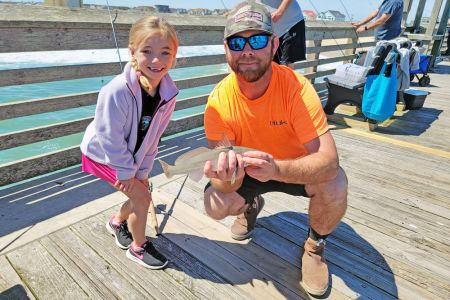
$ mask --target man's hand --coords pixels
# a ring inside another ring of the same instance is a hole
[[[244,177],[245,173],[244,168],[243,158],[240,154],[236,154],[232,149],[227,153],[221,152],[218,158],[217,165],[214,167],[211,161],[206,161],[204,168],[204,175],[208,178],[213,178],[218,179],[222,181],[232,181],[234,176],[234,180],[236,180]]]
[[[134,178],[130,178],[132,179],[122,180],[117,180],[114,185],[116,188],[123,192],[131,192],[132,190],[136,179]]]
[[[282,17],[283,13],[284,12],[279,11],[281,10],[278,10],[278,9],[273,12],[272,12],[271,16],[272,20],[274,23],[278,22],[281,17]]]
[[[358,22],[351,22],[351,24],[354,28],[358,28],[361,24]]]
[[[243,154],[243,160],[246,166],[245,172],[250,176],[262,182],[267,182],[265,181],[273,180],[278,171],[277,166],[273,158],[273,156],[267,153],[259,151],[250,151]]]
[[[363,26],[359,26],[356,30],[357,33],[361,33],[365,31],[365,28]]]

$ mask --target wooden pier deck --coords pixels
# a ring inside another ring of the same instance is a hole
[[[163,234],[153,241],[171,261],[164,271],[145,270],[127,259],[123,250],[117,248],[103,225],[124,198],[115,193],[102,197],[103,204],[75,219],[60,220],[41,227],[51,216],[36,218],[45,211],[56,210],[63,200],[57,198],[66,193],[65,201],[73,201],[82,206],[77,197],[82,190],[102,188],[110,192],[107,185],[92,181],[93,177],[83,178],[78,182],[58,181],[60,190],[42,194],[44,189],[55,183],[27,184],[0,192],[1,225],[0,240],[0,298],[27,299],[299,299],[309,298],[299,286],[302,243],[306,236],[308,199],[275,193],[266,194],[266,205],[259,218],[253,239],[239,243],[229,237],[229,226],[233,220],[214,221],[204,214],[202,200],[204,181],[197,183],[183,176],[170,180],[160,175],[153,178],[155,202],[158,206],[158,217]],[[329,238],[326,250],[332,285],[325,298],[336,299],[450,299],[450,287],[450,63],[442,61],[431,76],[431,85],[425,89],[430,92],[423,109],[398,113],[374,132],[330,123],[338,147],[341,163],[349,178],[349,206],[345,218]],[[192,146],[204,143],[203,131],[163,142],[159,156],[180,150],[188,143]],[[21,245],[16,243],[27,234],[23,231],[32,232],[31,241]],[[85,176],[75,172],[72,179]],[[150,225],[146,233],[153,235]],[[33,209],[31,204],[41,205]]]

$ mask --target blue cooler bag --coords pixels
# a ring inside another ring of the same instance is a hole
[[[397,84],[396,73],[396,64],[395,59],[393,59],[392,67],[390,74],[386,75],[387,65],[385,61],[379,75],[369,75],[365,84],[362,102],[362,113],[368,118],[382,122],[392,116],[396,109]]]

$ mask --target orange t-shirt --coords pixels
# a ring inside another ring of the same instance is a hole
[[[272,154],[277,159],[293,159],[306,155],[307,151],[304,144],[327,132],[328,128],[327,120],[319,98],[313,87],[307,79],[287,67],[272,63],[273,73],[268,89],[260,98],[252,100],[245,97],[238,87],[236,76],[232,73],[218,83],[209,97],[204,116],[204,123],[206,136],[208,140],[218,141],[222,140],[224,134],[238,145],[252,148]]]

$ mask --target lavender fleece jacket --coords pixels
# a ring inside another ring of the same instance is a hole
[[[100,90],[97,103],[94,120],[88,125],[80,147],[83,154],[95,161],[108,166],[115,170],[117,179],[124,180],[135,177],[141,180],[147,178],[152,168],[158,150],[157,146],[160,138],[169,123],[170,119],[175,107],[176,97],[179,91],[168,74],[161,79],[159,91],[161,100],[145,137],[138,151],[133,155],[137,139],[137,130],[142,110],[142,99],[141,88],[135,72],[129,62],[121,74],[117,76]]]

